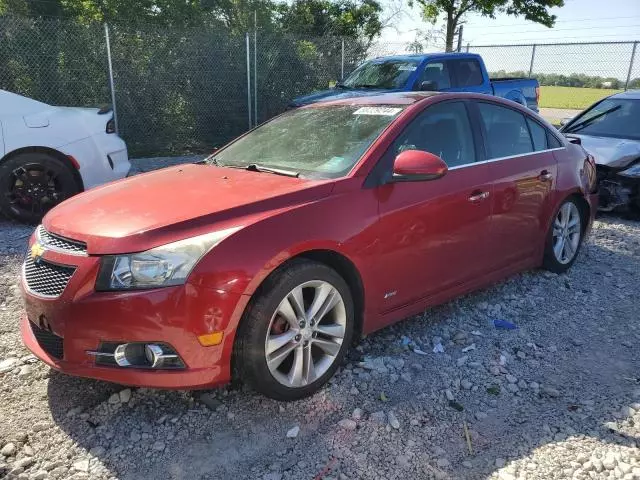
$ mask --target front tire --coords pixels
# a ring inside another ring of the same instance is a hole
[[[234,350],[234,364],[238,377],[259,392],[273,399],[288,401],[299,399],[315,393],[331,378],[344,359],[352,339],[354,322],[354,307],[349,287],[339,274],[324,264],[306,260],[297,260],[280,269],[270,276],[252,301],[240,324]]]
[[[547,235],[543,265],[545,269],[558,274],[564,273],[572,266],[576,259],[582,243],[585,229],[584,220],[580,207],[574,198],[568,198],[561,205],[556,213]]]
[[[38,152],[20,153],[0,164],[0,211],[9,217],[22,222],[31,223],[38,223],[47,212],[57,204],[81,191],[72,171],[63,161],[46,153]]]

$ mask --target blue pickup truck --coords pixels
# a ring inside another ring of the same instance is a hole
[[[294,99],[289,106],[293,108],[320,101],[370,95],[395,91],[438,91],[449,92],[456,91],[482,93],[498,96],[517,102],[537,112],[539,96],[539,85],[537,80],[529,78],[510,78],[490,79],[482,59],[479,55],[467,53],[436,53],[432,54],[414,54],[383,57],[370,60],[361,65],[343,81],[331,89],[317,92]]]

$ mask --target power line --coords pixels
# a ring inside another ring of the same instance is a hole
[[[584,27],[580,28],[576,28],[556,29],[552,28],[547,30],[542,31],[538,30],[527,30],[515,32],[504,32],[492,33],[489,35],[515,35],[525,33],[537,33],[552,34],[556,32],[565,31],[577,31],[598,30],[602,30],[602,27]],[[616,26],[616,29],[623,28],[633,28],[640,27],[640,24],[636,24],[632,25],[620,25]]]
[[[630,16],[614,17],[589,18],[570,20],[557,20],[554,24],[568,24],[586,22],[600,22],[604,20],[608,20],[635,19],[640,18],[640,15],[628,15]],[[465,26],[471,27],[492,28],[517,27],[526,26],[532,26],[536,24],[536,22],[531,21],[529,22],[513,23],[493,24],[485,26],[483,25],[475,25],[472,23],[466,21]]]

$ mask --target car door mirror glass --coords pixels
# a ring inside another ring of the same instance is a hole
[[[446,163],[439,157],[432,153],[420,150],[406,150],[397,155],[394,161],[393,172],[393,181],[419,181],[432,180],[440,178],[446,174],[448,170]]]

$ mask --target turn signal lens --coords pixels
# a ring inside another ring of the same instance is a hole
[[[202,346],[213,346],[218,345],[223,341],[224,332],[220,331],[198,336],[198,340]]]

